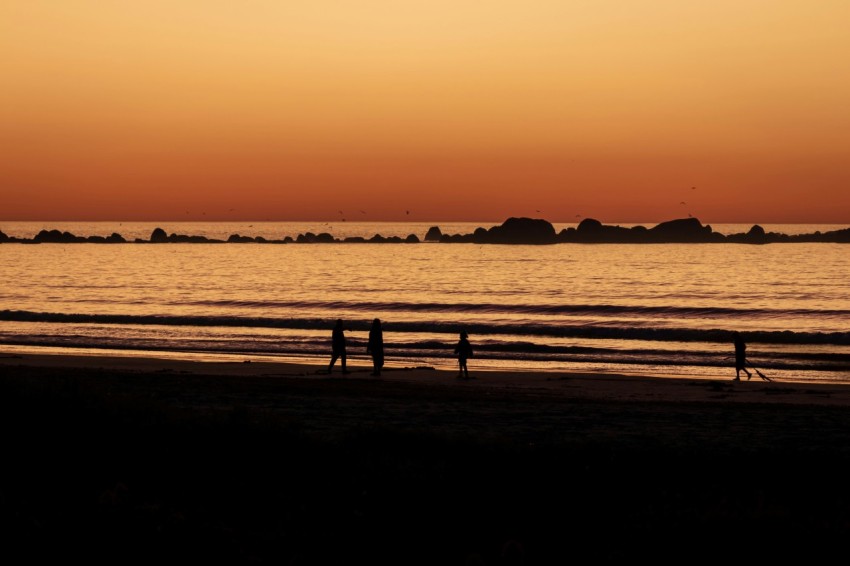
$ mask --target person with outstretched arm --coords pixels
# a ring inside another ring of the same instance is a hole
[[[747,360],[746,359],[746,345],[740,333],[736,331],[733,334],[735,353],[735,364],[736,376],[732,381],[740,381],[740,372],[743,371],[746,373],[748,381],[750,379],[752,374],[746,367]]]

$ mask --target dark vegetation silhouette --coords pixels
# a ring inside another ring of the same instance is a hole
[[[371,375],[376,376],[380,376],[384,363],[384,347],[382,327],[381,321],[377,318],[375,318],[370,329],[366,352],[371,355],[373,363],[373,371]]]
[[[694,217],[670,220],[648,228],[644,226],[622,227],[618,225],[606,225],[596,219],[585,218],[575,227],[566,228],[557,233],[549,220],[511,217],[500,225],[487,228],[480,227],[469,234],[445,234],[436,226],[431,226],[423,238],[425,243],[466,243],[489,244],[540,245],[564,243],[604,244],[609,243],[730,243],[753,244],[790,243],[850,243],[850,228],[831,231],[792,235],[765,231],[760,225],[754,225],[748,232],[728,235],[717,232]],[[131,243],[146,244],[191,243],[322,244],[345,243],[415,244],[423,241],[413,233],[405,237],[376,235],[370,236],[351,236],[340,239],[327,232],[316,234],[311,232],[276,239],[232,234],[225,240],[196,235],[168,234],[163,228],[156,228],[148,240],[137,238],[130,242],[115,232],[108,237],[98,236],[84,237],[56,230],[43,230],[31,239],[11,237],[0,231],[0,243]]]

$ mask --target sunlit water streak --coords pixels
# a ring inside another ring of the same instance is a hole
[[[219,244],[82,244],[0,245],[0,348],[7,351],[71,348],[75,351],[157,352],[162,355],[241,356],[327,360],[331,324],[337,317],[347,321],[351,364],[369,364],[364,347],[371,319],[382,318],[389,365],[453,366],[452,349],[460,328],[468,330],[476,352],[472,368],[520,367],[553,370],[617,371],[703,377],[732,377],[730,330],[746,332],[752,363],[779,381],[850,381],[848,246],[839,244],[632,244],[521,246],[422,243],[418,244]],[[30,238],[42,228],[66,230],[80,236],[119,234],[147,239],[157,225],[170,232],[226,239],[232,233],[273,238],[320,230],[321,223],[157,223],[7,223],[0,226],[7,235]],[[348,223],[327,227],[336,237],[415,234],[421,238],[430,226],[439,224],[445,233],[468,233],[481,224],[398,223]],[[828,226],[764,226],[767,231],[802,233],[843,228]],[[750,226],[713,227],[724,234],[746,231]]]

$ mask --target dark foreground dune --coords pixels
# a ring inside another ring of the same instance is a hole
[[[3,454],[0,496],[4,552],[33,563],[46,560],[83,563],[452,564],[689,563],[805,560],[809,564],[843,555],[850,525],[850,387],[775,383],[668,379],[605,375],[488,373],[460,382],[450,372],[395,367],[376,380],[362,367],[347,376],[321,374],[316,366],[255,363],[208,363],[108,358],[13,356],[0,357],[0,406]]]

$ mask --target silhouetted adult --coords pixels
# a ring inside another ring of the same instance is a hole
[[[746,373],[748,381],[751,377],[751,372],[746,367],[747,360],[746,359],[746,345],[742,337],[739,332],[734,332],[733,336],[734,340],[735,356],[735,363],[736,377],[734,378],[735,382],[740,380],[740,372],[743,371]]]
[[[346,341],[344,333],[344,329],[342,320],[338,319],[332,333],[332,356],[328,370],[328,374],[332,373],[335,362],[339,359],[341,360],[342,372],[344,375],[349,373],[346,368]]]
[[[466,331],[461,331],[459,335],[459,340],[454,351],[458,357],[459,371],[458,378],[469,378],[469,374],[467,366],[467,360],[474,354],[470,343],[468,339],[468,335]]]
[[[370,329],[368,342],[366,352],[371,355],[373,362],[373,369],[372,376],[380,376],[382,368],[384,364],[384,353],[382,327],[381,321],[377,318],[375,318]]]

